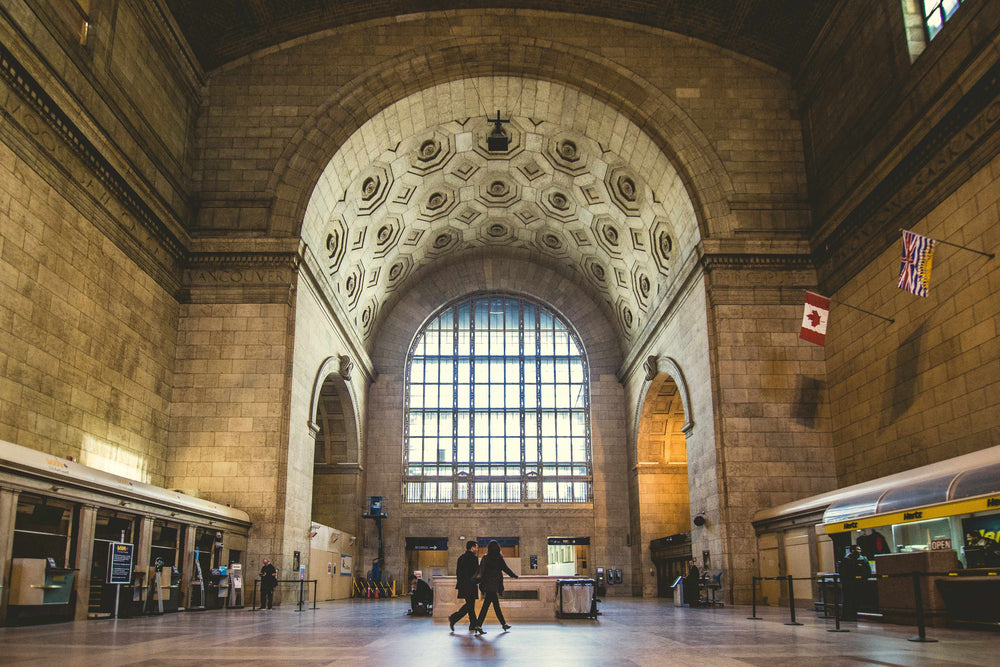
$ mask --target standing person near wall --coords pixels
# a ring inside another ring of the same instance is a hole
[[[848,554],[839,564],[838,572],[840,576],[842,592],[842,620],[852,621],[857,619],[857,615],[861,593],[864,583],[871,575],[871,569],[868,559],[863,555],[860,546],[852,545]]]
[[[460,609],[449,616],[449,624],[452,632],[456,623],[467,613],[469,618],[469,630],[474,631],[477,626],[475,604],[478,597],[477,583],[474,579],[479,567],[479,560],[477,556],[478,544],[471,540],[466,543],[466,551],[458,558],[456,568],[456,588],[458,592],[458,597],[464,600],[464,604]]]
[[[695,561],[691,560],[689,563],[689,570],[684,580],[684,593],[685,603],[692,607],[698,606],[700,599],[700,572]]]
[[[260,571],[261,585],[261,609],[273,610],[273,594],[278,582],[277,577],[277,571],[274,565],[267,558],[263,558],[263,565]]]
[[[477,620],[475,630],[479,634],[486,634],[482,627],[488,609],[492,603],[496,615],[504,631],[509,630],[511,626],[506,623],[499,604],[499,594],[503,592],[503,572],[514,578],[519,578],[507,565],[501,553],[499,543],[494,540],[489,542],[486,554],[479,565],[480,587],[484,595],[484,601]]]

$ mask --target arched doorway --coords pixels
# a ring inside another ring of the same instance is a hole
[[[634,470],[634,486],[638,494],[638,509],[634,534],[638,534],[639,572],[652,574],[642,577],[642,596],[668,597],[671,593],[670,585],[685,569],[686,560],[691,559],[690,512],[686,439],[687,424],[682,386],[668,373],[660,373],[651,381],[639,414],[636,442],[636,464]]]
[[[323,366],[316,380],[323,379],[314,390],[313,413],[310,429],[314,436],[313,482],[312,486],[309,567],[310,578],[318,581],[317,599],[333,599],[349,597],[351,590],[351,573],[342,571],[345,555],[353,560],[356,540],[360,527],[362,472],[357,424],[351,396],[345,379],[349,379],[350,361],[331,358]],[[338,367],[340,372],[330,372],[331,366]]]

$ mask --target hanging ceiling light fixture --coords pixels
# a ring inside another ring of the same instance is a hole
[[[490,152],[505,152],[509,149],[510,137],[503,128],[502,123],[510,123],[510,118],[501,120],[499,108],[495,119],[487,116],[487,120],[493,124],[493,128],[487,138],[487,150]]]

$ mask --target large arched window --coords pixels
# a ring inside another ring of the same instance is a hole
[[[556,502],[580,503],[592,501],[592,482],[589,419],[589,371],[580,341],[574,332],[548,308],[522,297],[492,294],[471,296],[452,303],[436,315],[418,334],[407,358],[405,442],[405,497],[408,502],[466,502],[487,503]]]

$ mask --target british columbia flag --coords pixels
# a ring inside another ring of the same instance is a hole
[[[936,241],[932,238],[903,230],[903,250],[898,287],[919,296],[927,297],[934,248]]]

